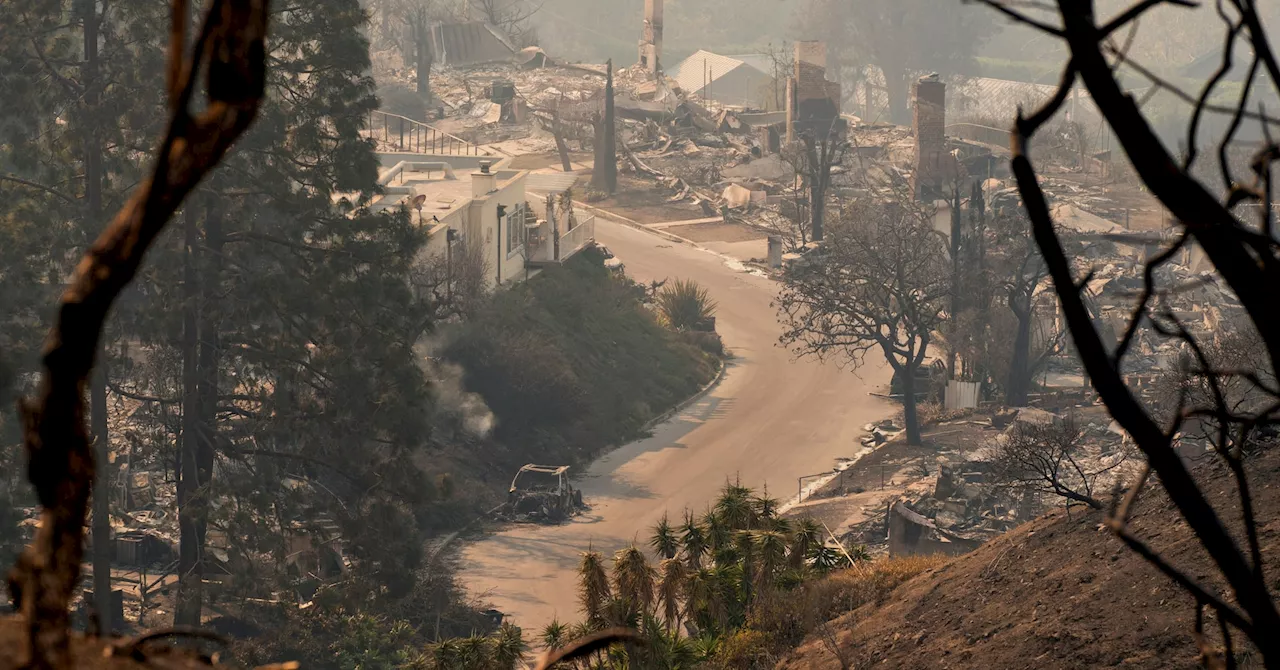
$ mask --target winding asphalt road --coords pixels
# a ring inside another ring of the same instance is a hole
[[[472,595],[489,602],[527,631],[536,631],[554,618],[566,623],[578,621],[575,571],[581,553],[590,546],[609,555],[633,541],[646,544],[651,528],[666,513],[678,520],[686,508],[702,511],[728,479],[737,479],[785,501],[796,494],[798,477],[831,469],[837,457],[854,455],[862,425],[892,414],[892,406],[867,394],[888,384],[887,366],[871,363],[855,372],[810,360],[798,360],[776,344],[780,330],[771,303],[777,284],[725,257],[597,217],[596,238],[624,261],[627,273],[640,281],[675,277],[695,279],[718,301],[717,329],[734,355],[720,384],[646,437],[599,458],[577,481],[591,510],[561,526],[516,525],[462,548],[459,579]]]

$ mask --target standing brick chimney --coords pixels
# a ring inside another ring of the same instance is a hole
[[[787,144],[795,140],[798,134],[809,132],[820,138],[842,132],[845,124],[840,119],[840,101],[841,95],[839,83],[826,80],[827,47],[822,41],[801,41],[795,43],[794,71],[787,81],[786,136]]]
[[[952,167],[946,150],[945,137],[945,98],[946,86],[936,73],[921,78],[915,83],[914,90],[915,105],[913,124],[913,133],[915,141],[915,161],[913,177],[913,189],[917,199],[930,200],[942,197],[944,184]]]
[[[645,0],[644,25],[639,50],[639,62],[649,73],[656,73],[660,71],[660,61],[662,41],[663,5],[663,0]]]

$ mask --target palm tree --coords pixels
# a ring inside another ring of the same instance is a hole
[[[633,545],[618,551],[615,555],[613,573],[614,591],[617,596],[628,599],[640,608],[643,613],[651,612],[654,598],[655,572],[648,562],[643,552]]]
[[[668,516],[665,512],[661,519],[655,527],[650,543],[655,552],[663,559],[670,559],[675,557],[679,549],[679,540],[668,520]]]
[[[612,595],[602,555],[589,547],[587,552],[583,553],[579,568],[579,597],[583,613],[587,621],[594,625],[601,620],[601,611],[603,603]]]
[[[657,587],[657,608],[661,609],[664,621],[671,630],[678,630],[681,619],[681,606],[686,594],[689,573],[684,563],[674,558],[669,558],[662,561],[659,568],[659,579]]]
[[[681,535],[680,539],[686,563],[691,570],[697,570],[701,565],[702,558],[708,549],[708,542],[704,527],[695,521],[693,513],[686,508],[684,516],[684,522],[681,528]]]
[[[551,650],[556,649],[562,646],[569,640],[570,628],[566,625],[553,618],[551,622],[544,627],[540,635],[540,640],[542,644],[546,649]]]

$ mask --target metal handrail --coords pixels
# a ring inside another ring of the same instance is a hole
[[[487,151],[470,142],[425,123],[399,115],[379,110],[371,110],[368,128],[373,139],[404,152],[451,155],[488,155]],[[375,129],[374,119],[380,120],[383,132],[380,141]],[[393,125],[398,126],[396,134],[391,132]]]

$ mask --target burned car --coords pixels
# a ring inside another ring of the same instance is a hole
[[[544,523],[559,523],[577,514],[585,508],[581,492],[573,488],[567,476],[568,466],[550,466],[527,464],[516,473],[509,490],[507,502],[497,510],[498,516],[509,520]]]

